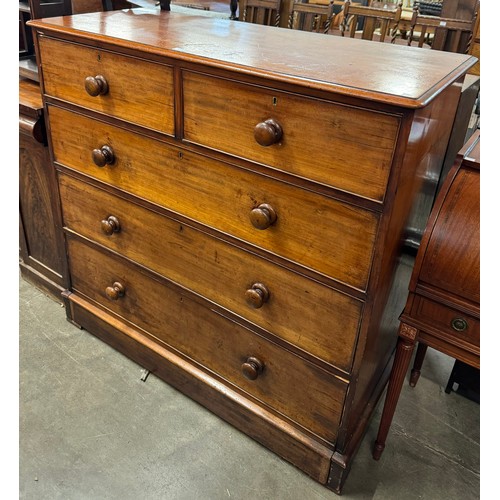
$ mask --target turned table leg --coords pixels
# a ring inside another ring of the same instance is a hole
[[[421,372],[422,365],[426,354],[427,349],[428,345],[419,342],[415,359],[413,367],[411,371],[410,379],[409,383],[411,387],[415,387],[419,379]]]
[[[378,433],[372,453],[374,459],[379,460],[385,447],[385,442],[390,428],[405,376],[407,372],[415,344],[417,333],[417,329],[401,322],[399,330],[399,336],[393,366],[389,380],[387,392]]]

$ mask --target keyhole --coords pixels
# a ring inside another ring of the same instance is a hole
[[[274,106],[278,105],[277,104],[277,97],[273,97],[273,100],[272,101]]]

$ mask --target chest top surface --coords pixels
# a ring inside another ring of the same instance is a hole
[[[103,42],[110,42],[117,46],[181,60],[234,71],[277,81],[284,81],[302,86],[409,108],[418,108],[424,106],[445,88],[472,67],[477,60],[472,56],[393,45],[300,31],[184,14],[144,9],[130,9],[119,11],[101,12],[29,21],[31,25],[39,30]]]

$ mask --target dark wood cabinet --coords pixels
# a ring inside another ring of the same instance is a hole
[[[408,300],[401,316],[397,349],[377,439],[374,450],[374,458],[379,459],[383,451],[402,386],[415,345],[419,344],[410,378],[410,386],[416,386],[428,345],[478,370],[480,363],[480,131],[477,130],[462,149],[439,194],[428,222],[417,257],[409,288]]]
[[[60,190],[69,275],[65,297],[68,317],[335,491],[340,492],[372,412],[388,378],[399,314],[404,306],[412,262],[404,247],[407,235],[425,228],[450,134],[465,73],[476,62],[471,56],[395,46],[156,10],[137,17],[124,11],[32,21],[41,62],[44,103],[49,119],[51,152]],[[80,62],[68,71],[67,60]],[[398,78],[387,78],[388,67]]]
[[[61,225],[58,219],[60,210],[56,177],[50,158],[44,121],[42,99],[38,83],[22,78],[19,82],[19,219],[20,269],[23,276],[59,300],[63,289],[64,245]]]

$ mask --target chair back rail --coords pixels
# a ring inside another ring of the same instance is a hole
[[[413,11],[408,39],[408,45],[410,46],[415,43],[419,47],[423,47],[426,42],[435,50],[445,50],[451,52],[459,52],[468,53],[470,49],[476,21],[478,13],[475,12],[472,19],[468,20],[447,18],[435,16],[423,15],[419,13],[418,6],[416,6]],[[463,33],[467,34],[467,41],[464,48],[460,47]],[[434,37],[430,43],[430,36],[436,33],[441,30],[446,36]]]
[[[280,18],[281,0],[241,0],[240,11],[240,20],[244,22],[272,26],[279,26]]]
[[[364,6],[345,0],[343,11],[343,19],[340,27],[341,35],[345,37],[347,32],[347,35],[352,38],[359,37],[366,40],[372,40],[376,39],[381,42],[386,42],[386,37],[390,36],[390,41],[394,42],[397,32],[398,24],[401,18],[402,10],[402,3],[394,4],[395,3],[374,2],[369,6]]]
[[[299,0],[293,0],[290,4],[288,28],[306,31],[328,33],[331,25],[334,14],[334,4],[332,0],[327,4],[312,3]]]

